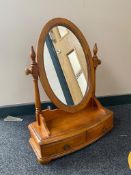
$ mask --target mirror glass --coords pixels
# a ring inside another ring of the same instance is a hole
[[[87,64],[85,56],[81,45],[76,36],[67,28],[63,26],[54,26],[49,32],[46,38],[46,42],[44,44],[44,64],[47,77],[49,83],[54,93],[60,101],[66,105],[75,105],[79,104],[82,100],[85,94],[88,87],[88,75]]]

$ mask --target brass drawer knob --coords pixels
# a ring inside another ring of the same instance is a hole
[[[71,147],[71,146],[67,144],[65,145],[64,145],[63,149],[66,151],[70,149]]]

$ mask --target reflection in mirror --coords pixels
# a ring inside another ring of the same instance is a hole
[[[65,36],[68,32],[68,29],[67,28],[62,26],[58,26],[57,29],[58,27],[58,31],[61,38]]]
[[[76,37],[70,30],[63,26],[56,26],[51,29],[48,34],[46,38],[46,41],[44,45],[44,64],[47,77],[49,83],[54,93],[61,102],[67,105],[75,105],[79,104],[82,100],[88,88],[88,73],[86,59],[81,45]]]
[[[46,68],[45,66],[46,72],[49,72],[48,79],[49,82],[53,91],[54,93],[55,91],[56,96],[60,98],[63,103],[66,104],[66,101],[61,87],[60,84],[55,68],[53,63],[48,49],[46,44],[45,42],[44,49],[44,55],[46,55],[46,59],[44,60],[45,62]],[[52,78],[53,77],[55,78]]]
[[[85,95],[85,93],[87,86],[87,82],[81,66],[79,62],[79,60],[75,50],[72,51],[72,52],[68,54],[69,60],[71,64],[71,66],[73,70],[75,77],[76,78],[83,96]]]

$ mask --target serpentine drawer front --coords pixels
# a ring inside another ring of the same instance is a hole
[[[78,147],[86,142],[86,132],[82,132],[84,133],[78,135],[65,140],[62,143],[62,141],[47,145],[46,147],[45,144],[43,148],[42,151],[43,149],[43,153],[46,157],[47,156],[53,155],[66,152],[70,152],[71,151],[77,147]]]
[[[111,118],[109,118],[105,121],[104,121],[94,128],[91,129],[87,131],[86,136],[86,143],[90,143],[94,141],[105,134],[110,131],[112,127],[112,123],[113,119]]]

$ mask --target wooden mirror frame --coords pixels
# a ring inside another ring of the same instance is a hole
[[[41,83],[43,87],[43,88],[52,102],[59,108],[65,111],[74,113],[84,108],[88,103],[89,102],[93,92],[94,88],[94,69],[92,57],[88,44],[84,36],[77,26],[70,21],[66,19],[62,18],[55,18],[51,20],[44,26],[44,27],[41,32],[39,38],[37,45],[37,54],[36,56],[39,69],[39,75]],[[44,46],[46,38],[49,32],[53,27],[57,26],[59,26],[57,25],[66,27],[73,32],[73,33],[77,38],[81,45],[83,49],[83,51],[85,55],[87,65],[88,77],[88,86],[85,94],[81,102],[76,105],[70,105],[72,106],[67,105],[60,101],[60,99],[56,96],[51,87],[48,80],[47,76],[48,76],[45,70],[44,59]]]

